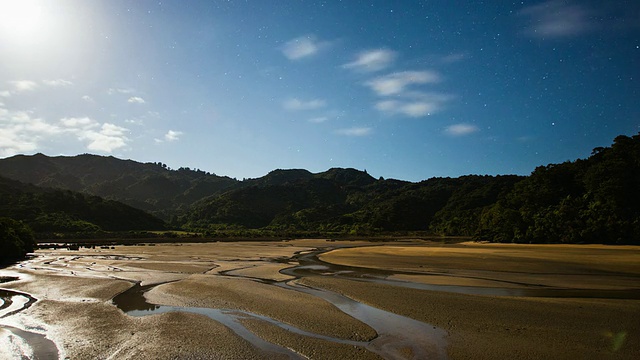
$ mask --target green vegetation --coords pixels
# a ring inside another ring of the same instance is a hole
[[[43,155],[21,156],[0,160],[0,171],[8,177],[34,184],[54,186],[83,191],[45,189],[0,178],[0,215],[24,221],[38,233],[65,233],[75,238],[106,231],[137,231],[134,236],[159,236],[142,230],[165,230],[161,221],[148,214],[115,201],[98,198],[117,199],[170,220],[171,228],[218,238],[240,237],[247,238],[317,236],[374,236],[419,234],[424,235],[465,236],[496,242],[549,243],[553,242],[576,243],[639,244],[640,238],[640,134],[632,137],[618,136],[611,147],[595,149],[588,159],[538,167],[530,176],[484,176],[472,175],[455,178],[433,178],[418,183],[371,177],[366,171],[336,168],[315,174],[303,169],[275,170],[261,178],[239,181],[185,168],[171,170],[161,163],[144,164],[107,157],[89,155],[50,158]]]
[[[544,243],[553,242],[578,243],[640,244],[640,134],[632,137],[618,136],[610,148],[596,148],[589,159],[538,167],[531,175],[519,183],[496,203],[484,209],[481,215],[477,238],[491,241],[506,242]]]
[[[208,196],[221,193],[241,183],[231,178],[218,176],[196,169],[182,168],[172,170],[162,163],[141,163],[109,157],[85,154],[72,157],[50,157],[40,154],[31,156],[20,155],[0,160],[0,174],[8,178],[42,187],[60,189],[94,195],[110,200],[115,200],[136,208],[144,210],[166,221],[170,220],[171,216],[182,212],[194,202]]]
[[[0,216],[22,221],[42,237],[55,237],[52,233],[71,233],[88,235],[105,231],[160,230],[165,228],[164,222],[145,212],[112,200],[105,200],[100,197],[73,192],[66,190],[46,189],[0,177]]]
[[[29,252],[34,251],[35,242],[33,233],[30,228],[21,222],[8,218],[0,217],[0,264],[21,259]]]

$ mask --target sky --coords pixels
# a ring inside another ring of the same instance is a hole
[[[239,179],[260,177],[275,169],[303,168],[318,173],[337,166],[366,170],[371,176],[415,181],[472,174],[530,174],[537,166],[588,157],[594,147],[609,146],[616,136],[640,133],[640,2],[636,1],[301,1],[246,1],[0,0],[0,158],[21,154],[72,155],[88,153],[146,162],[162,162],[172,168],[187,167]]]

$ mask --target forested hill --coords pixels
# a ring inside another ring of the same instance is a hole
[[[640,244],[640,134],[631,137],[618,135],[611,147],[594,149],[589,159],[539,167],[527,178],[515,185],[514,189],[483,210],[476,235],[480,239],[503,242],[530,242],[537,243],[552,242],[619,243]]]
[[[0,176],[39,186],[70,190],[118,201],[149,212],[166,220],[172,215],[204,197],[223,192],[239,184],[237,180],[187,168],[172,170],[162,163],[142,163],[114,158],[87,154],[70,157],[61,156],[49,157],[41,154],[30,156],[20,155],[0,160]]]
[[[165,225],[163,221],[143,211],[112,200],[105,200],[99,197],[63,190],[42,188],[12,180],[0,177],[0,218],[8,218],[25,223],[33,230],[38,233],[93,233],[103,231],[160,230],[164,229]]]
[[[417,183],[370,178],[368,174],[351,169],[333,169],[325,173],[313,174],[303,170],[277,171],[240,188],[199,201],[181,220],[185,228],[216,232],[237,228],[258,228],[276,231],[294,231],[299,230],[360,235],[372,235],[385,232],[425,231],[436,234],[473,236],[477,239],[498,242],[543,243],[563,242],[576,243],[640,244],[640,135],[617,137],[611,147],[594,149],[590,158],[538,167],[530,176],[465,176],[457,178],[434,178]]]
[[[275,170],[260,178],[240,181],[190,169],[169,170],[160,163],[143,164],[132,161],[92,155],[83,155],[74,157],[20,156],[0,160],[0,175],[35,184],[77,190],[85,193],[123,201],[135,207],[172,217],[172,225],[183,229],[200,231],[213,236],[224,236],[252,229],[273,234],[366,235],[419,231],[435,234],[473,236],[478,239],[503,242],[536,242],[640,243],[640,135],[616,137],[611,147],[595,148],[590,158],[538,167],[530,176],[482,176],[472,175],[455,178],[434,178],[416,183],[390,179],[374,178],[364,171],[336,168],[320,173],[312,173],[304,169]]]

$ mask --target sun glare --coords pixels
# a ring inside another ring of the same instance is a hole
[[[0,0],[0,30],[2,33],[2,38],[12,41],[24,43],[24,42],[31,42],[40,39],[44,34],[47,23],[47,18],[41,1],[31,0]]]

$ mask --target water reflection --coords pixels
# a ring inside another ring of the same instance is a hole
[[[524,297],[582,298],[629,299],[640,299],[640,289],[580,289],[548,287],[541,285],[533,285],[521,284],[521,288],[503,287],[490,287],[447,285],[439,285],[388,279],[390,275],[426,275],[422,273],[417,273],[358,267],[333,264],[321,261],[317,256],[325,250],[319,251],[299,253],[294,257],[300,265],[282,270],[281,273],[298,278],[309,276],[325,276],[337,277],[355,281],[368,282],[423,290],[438,291],[474,295]],[[439,274],[426,274],[430,276]]]
[[[122,293],[116,296],[112,300],[113,304],[126,313],[134,311],[145,312],[153,312],[159,309],[159,305],[148,303],[143,294],[157,285],[149,285],[141,286],[140,283],[136,283],[133,287]]]

